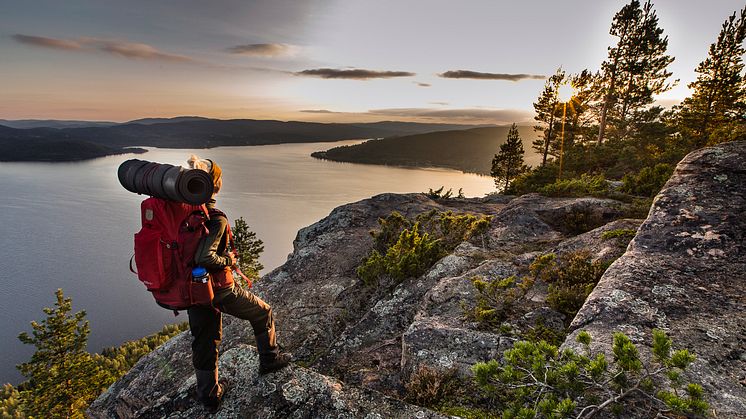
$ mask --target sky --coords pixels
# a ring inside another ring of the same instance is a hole
[[[542,89],[545,78],[561,66],[569,72],[598,69],[615,39],[607,33],[613,16],[626,2],[613,0],[515,1],[493,0],[298,0],[149,0],[44,0],[0,0],[0,119],[58,119],[124,121],[140,118],[195,115],[225,119],[240,118],[340,122],[392,120],[459,123],[504,123],[529,121],[533,116],[532,104]],[[657,98],[660,104],[671,106],[690,94],[686,85],[695,79],[694,67],[704,59],[725,18],[744,6],[743,0],[657,0],[653,4],[669,42],[668,53],[676,58],[670,69],[679,85]]]

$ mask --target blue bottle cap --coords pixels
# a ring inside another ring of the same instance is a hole
[[[196,266],[198,267],[193,268],[192,272],[192,276],[195,277],[199,277],[204,276],[207,272],[205,268],[200,266]]]

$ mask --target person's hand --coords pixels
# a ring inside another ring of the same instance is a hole
[[[228,252],[228,255],[227,255],[230,259],[231,264],[230,266],[232,267],[237,265],[238,261],[235,252]]]

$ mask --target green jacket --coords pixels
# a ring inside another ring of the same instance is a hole
[[[209,231],[208,235],[204,237],[199,245],[195,254],[195,261],[196,265],[201,266],[211,272],[221,271],[226,267],[231,266],[231,258],[225,254],[228,247],[228,236],[226,232],[229,226],[228,221],[224,216],[212,216],[205,224]],[[215,208],[216,199],[211,199],[206,205],[209,210]]]

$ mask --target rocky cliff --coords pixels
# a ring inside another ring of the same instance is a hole
[[[746,417],[746,142],[738,142],[700,150],[690,154],[679,164],[671,178],[656,198],[650,213],[626,251],[606,272],[570,326],[576,331],[568,337],[567,344],[572,345],[579,330],[585,330],[595,337],[594,347],[609,352],[611,332],[622,331],[638,344],[650,344],[651,329],[656,328],[665,330],[678,346],[695,351],[698,359],[691,368],[694,379],[703,385],[708,394],[713,416],[725,418]]]
[[[628,239],[610,237],[603,232],[636,229],[643,220],[628,219],[629,204],[609,199],[589,198],[548,198],[533,194],[520,197],[493,196],[485,198],[433,200],[421,194],[398,195],[385,194],[335,209],[329,216],[299,232],[287,262],[260,280],[253,290],[274,306],[280,342],[295,355],[297,365],[281,372],[258,378],[250,324],[226,318],[220,361],[221,374],[232,382],[219,417],[438,417],[437,413],[402,402],[407,383],[424,368],[469,376],[472,363],[500,357],[521,332],[535,328],[539,319],[544,328],[563,334],[568,324],[599,334],[621,329],[639,339],[652,327],[668,328],[679,346],[689,347],[699,355],[696,370],[711,394],[724,392],[712,398],[713,408],[730,413],[744,405],[744,343],[744,194],[746,145],[732,144],[695,153],[683,161],[625,254]],[[456,247],[420,277],[371,286],[358,279],[354,270],[374,246],[369,231],[378,227],[377,219],[396,211],[410,217],[432,210],[491,215],[489,229]],[[617,258],[574,322],[546,304],[547,286],[539,281],[515,309],[504,332],[485,328],[465,317],[465,310],[474,306],[478,294],[471,280],[476,276],[491,279],[527,274],[530,263],[543,253],[563,254],[584,250],[595,260],[611,261]],[[90,407],[92,417],[194,417],[203,413],[189,396],[194,384],[189,348],[190,336],[185,332],[147,356]]]

